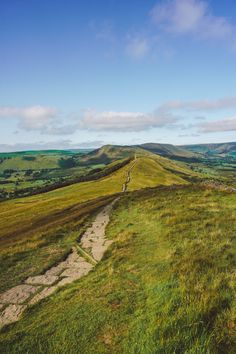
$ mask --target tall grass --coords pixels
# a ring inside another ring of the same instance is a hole
[[[20,281],[33,273],[37,273],[64,255],[68,250],[75,238],[70,238],[76,228],[78,235],[83,228],[86,217],[104,204],[117,193],[121,192],[130,164],[128,164],[98,180],[80,183],[69,186],[34,196],[11,200],[0,203],[0,260],[1,264],[0,283],[0,291],[15,285]],[[160,184],[181,183],[186,183],[183,179],[165,170],[155,161],[149,158],[141,158],[137,159],[137,165],[132,172],[131,189],[137,189]],[[115,162],[108,167],[111,169],[115,168],[117,163]]]
[[[114,211],[107,235],[115,241],[106,254],[104,259],[89,275],[28,310],[20,322],[5,329],[0,336],[1,350],[5,353],[129,353],[195,353],[234,353],[235,308],[234,287],[236,217],[236,195],[220,191],[200,189],[199,187],[186,186],[181,188],[160,188],[130,193],[122,198]]]

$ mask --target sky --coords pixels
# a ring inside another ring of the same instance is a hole
[[[139,144],[147,142],[168,143],[177,145],[236,141],[236,0],[55,0],[0,0],[0,151],[9,151],[33,149],[47,149],[94,148],[106,144]]]

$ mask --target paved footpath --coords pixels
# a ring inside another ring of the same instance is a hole
[[[6,291],[0,295],[0,328],[8,324],[18,321],[21,315],[26,308],[34,304],[51,295],[54,291],[63,286],[81,278],[89,273],[93,268],[97,262],[101,260],[105,252],[112,242],[112,240],[107,240],[105,234],[105,230],[108,223],[111,211],[114,205],[119,198],[118,197],[100,211],[97,215],[91,226],[85,232],[82,236],[80,243],[80,252],[83,256],[78,254],[76,245],[65,260],[52,267],[42,274],[37,276],[32,276],[26,279],[25,282]],[[136,155],[134,160],[126,174],[126,179],[121,192],[126,192],[131,176],[131,171],[136,162]]]
[[[27,307],[36,303],[52,294],[57,289],[76,280],[77,280],[86,275],[93,269],[97,262],[101,260],[106,250],[112,242],[111,240],[107,240],[105,236],[105,230],[109,220],[109,216],[113,206],[118,199],[118,197],[102,209],[97,215],[91,226],[86,230],[81,239],[80,243],[84,256],[79,255],[77,251],[77,247],[73,247],[71,252],[65,260],[59,263],[40,275],[27,278],[24,283],[16,286],[8,290],[0,295],[0,327],[19,320],[20,316]]]

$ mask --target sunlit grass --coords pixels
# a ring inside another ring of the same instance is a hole
[[[86,277],[59,292],[28,311],[20,322],[5,329],[1,336],[1,349],[8,353],[96,353],[234,353],[233,333],[235,328],[234,283],[233,273],[235,266],[236,195],[212,190],[205,190],[198,187],[186,186],[177,189],[169,188],[159,188],[131,193],[123,197],[114,211],[108,230],[108,236],[115,241],[106,254],[105,259]]]

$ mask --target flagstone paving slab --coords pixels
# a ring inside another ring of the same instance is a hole
[[[24,302],[33,294],[37,291],[39,290],[40,286],[35,286],[24,284],[20,285],[19,285],[12,288],[0,295],[0,303],[9,304],[20,304]]]
[[[0,327],[18,321],[21,315],[25,309],[26,307],[26,305],[22,305],[10,304],[5,309],[0,315]]]
[[[45,274],[43,275],[42,275],[30,277],[25,281],[25,283],[29,284],[38,285],[36,284],[45,285],[51,285],[56,282],[59,278],[60,277],[53,275],[49,275]]]

